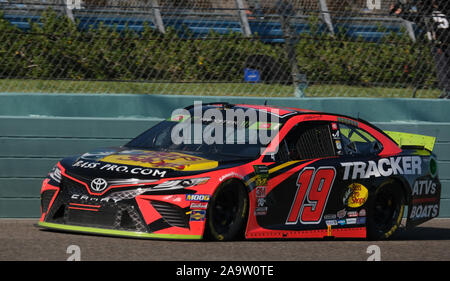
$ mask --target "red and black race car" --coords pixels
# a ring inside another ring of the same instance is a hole
[[[170,118],[161,122],[121,147],[101,149],[61,160],[48,175],[42,186],[40,227],[57,230],[144,238],[221,240],[271,238],[353,238],[386,239],[394,234],[406,215],[406,227],[412,227],[438,216],[441,188],[438,177],[436,156],[432,153],[435,137],[383,131],[365,121],[341,115],[284,107],[220,103],[208,104],[196,104],[174,112]]]

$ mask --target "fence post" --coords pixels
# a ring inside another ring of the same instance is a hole
[[[293,82],[294,90],[294,96],[299,97],[305,97],[302,87],[301,89],[301,82],[306,79],[301,75],[298,65],[295,48],[295,32],[293,32],[290,24],[290,20],[291,16],[295,14],[292,4],[291,4],[286,1],[281,0],[276,3],[276,9],[280,17],[282,31],[285,43],[285,47],[288,61],[290,65]]]
[[[164,34],[165,33],[165,29],[161,14],[159,5],[158,0],[151,0],[152,10],[154,23],[160,32]]]
[[[416,42],[416,39],[413,27],[412,22],[404,20],[403,21],[403,22],[405,26],[409,36],[413,42]]]
[[[330,14],[328,8],[326,1],[327,0],[319,0],[319,5],[320,9],[323,19],[327,25],[329,30],[332,35],[334,35],[334,29]]]
[[[243,33],[246,37],[250,37],[251,35],[251,30],[248,21],[247,14],[246,14],[244,5],[242,0],[236,0],[236,6],[238,10],[239,19],[240,19],[241,28]]]
[[[73,7],[72,1],[70,0],[65,0],[60,0],[65,13],[68,18],[73,22],[75,22],[74,16],[72,11]],[[70,4],[69,3],[69,1],[70,1]]]

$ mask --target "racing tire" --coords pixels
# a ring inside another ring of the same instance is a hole
[[[398,230],[402,220],[405,208],[406,200],[403,190],[399,185],[393,184],[384,184],[377,188],[369,202],[367,222],[367,238],[370,240],[384,240],[392,237]]]
[[[211,198],[207,210],[205,230],[205,238],[208,240],[222,241],[239,240],[244,238],[248,214],[249,199],[244,185],[238,181],[232,180],[226,182],[219,186]]]

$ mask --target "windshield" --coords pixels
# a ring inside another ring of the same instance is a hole
[[[156,125],[131,141],[124,146],[131,148],[171,151],[179,151],[200,153],[229,155],[248,158],[254,158],[259,156],[264,149],[278,132],[280,125],[279,123],[263,122],[255,122],[251,123],[247,120],[240,122],[223,120],[209,119],[202,118],[194,122],[194,118],[189,117],[187,121],[176,121],[166,120]]]

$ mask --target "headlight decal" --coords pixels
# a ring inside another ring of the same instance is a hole
[[[52,168],[51,172],[47,176],[56,182],[59,183],[61,182],[61,171],[57,164]]]
[[[202,178],[185,179],[177,180],[170,180],[157,185],[153,187],[152,188],[152,189],[157,190],[164,190],[168,189],[168,190],[185,188],[187,187],[191,187],[206,183],[209,181],[209,177],[206,177]]]

